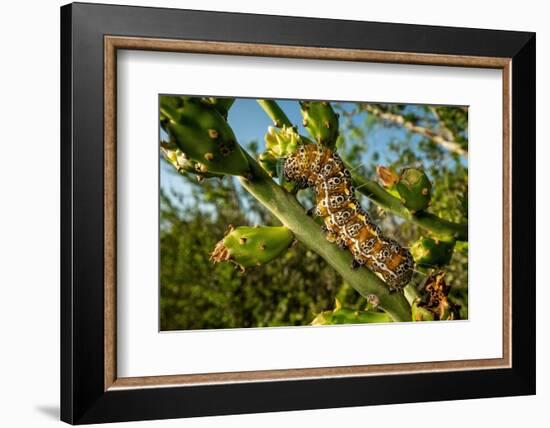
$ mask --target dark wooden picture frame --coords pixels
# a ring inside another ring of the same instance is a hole
[[[210,12],[83,4],[76,3],[61,8],[61,280],[61,420],[74,424],[289,410],[535,394],[535,35],[531,33]],[[503,248],[503,355],[500,359],[321,368],[139,378],[117,378],[116,367],[116,49],[129,49],[239,55],[474,67],[502,69],[503,77]]]

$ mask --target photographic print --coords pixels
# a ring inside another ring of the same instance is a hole
[[[343,324],[468,320],[468,107],[456,106],[310,100],[237,98],[172,94],[159,95],[160,199],[160,331],[295,326],[321,326]]]

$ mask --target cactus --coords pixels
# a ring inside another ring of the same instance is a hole
[[[203,102],[200,98],[168,96],[160,96],[161,124],[177,147],[189,158],[198,163],[198,168],[202,174],[206,172],[242,176],[248,175],[250,170],[247,159],[241,147],[237,144],[235,136],[231,128],[216,108],[209,102]]]
[[[194,173],[199,181],[205,178],[212,178],[216,177],[221,179],[225,175],[214,173],[201,171],[201,164],[190,159],[180,150],[174,145],[165,142],[161,142],[161,151],[165,159],[174,166],[175,169],[180,173]]]
[[[211,261],[216,262],[229,261],[234,263],[243,270],[248,267],[258,266],[269,262],[278,257],[286,251],[293,241],[294,237],[291,231],[287,228],[283,226],[276,227],[260,226],[253,227],[243,226],[235,228],[230,226],[229,231],[222,240],[218,242],[214,250],[211,255]]]
[[[186,159],[196,163],[191,165],[203,174],[230,174],[239,176],[239,183],[285,226],[275,227],[241,227],[231,230],[216,246],[211,257],[214,262],[229,261],[243,268],[266,263],[283,254],[295,238],[322,257],[356,290],[364,297],[375,295],[381,312],[376,308],[360,311],[339,307],[331,311],[324,311],[315,318],[314,324],[334,324],[346,322],[365,322],[408,321],[415,318],[449,319],[453,312],[441,307],[439,295],[448,291],[435,276],[425,287],[424,298],[409,304],[402,293],[390,293],[386,285],[374,274],[366,269],[350,269],[351,260],[349,253],[326,243],[318,224],[306,214],[294,195],[286,191],[269,177],[277,174],[278,162],[293,151],[305,137],[300,136],[276,103],[271,100],[257,100],[279,129],[270,128],[266,136],[266,151],[260,155],[261,166],[239,146],[226,120],[228,110],[212,100],[183,97],[161,97],[161,123],[184,156],[169,154],[170,161],[177,167]],[[431,231],[434,235],[466,240],[467,236],[467,225],[451,223],[424,211],[430,201],[431,184],[423,171],[409,168],[403,171],[397,182],[390,172],[382,178],[386,171],[380,173],[383,184],[391,188],[395,196],[375,183],[353,176],[355,186],[377,204]],[[300,106],[307,130],[317,143],[334,148],[338,134],[338,117],[327,102],[302,102]],[[440,257],[435,266],[444,264]]]
[[[425,237],[421,237],[412,245],[410,250],[416,262],[417,266],[428,268],[442,267],[450,263],[455,245],[455,241],[447,241]]]
[[[390,322],[393,320],[385,313],[372,310],[356,310],[342,307],[340,301],[336,298],[335,309],[324,311],[315,316],[313,320],[310,324],[314,326],[326,325],[349,324],[376,323]]]
[[[334,149],[339,133],[339,123],[338,116],[334,111],[329,102],[309,101],[300,102],[302,118],[304,126],[316,142],[329,148]]]
[[[407,168],[402,171],[398,181],[395,185],[395,188],[399,194],[404,205],[413,213],[426,209],[429,206],[431,198],[431,183],[424,171],[414,168]]]
[[[425,173],[421,169],[411,168],[406,168],[399,174],[392,168],[381,166],[377,166],[377,172],[381,184],[394,196],[398,197],[408,210],[412,213],[423,210],[429,206],[431,198],[431,183]]]

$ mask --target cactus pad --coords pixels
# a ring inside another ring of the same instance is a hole
[[[294,237],[291,231],[287,228],[283,226],[276,227],[260,226],[253,227],[245,226],[235,228],[231,227],[223,240],[219,241],[210,257],[213,262],[231,261],[243,269],[249,267],[265,264],[278,257],[286,251],[293,241]]]
[[[199,98],[171,96],[160,96],[161,124],[168,134],[170,138],[187,157],[200,164],[198,168],[201,172],[205,172],[242,176],[249,175],[249,166],[248,161],[241,147],[237,144],[235,136],[231,128],[220,112],[210,102],[205,102]]]

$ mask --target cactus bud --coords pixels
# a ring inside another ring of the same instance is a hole
[[[329,148],[334,149],[339,133],[339,123],[338,116],[334,111],[328,102],[306,101],[300,103],[302,116],[303,120],[303,124],[316,142]]]
[[[230,228],[224,239],[218,242],[210,257],[211,261],[216,262],[230,261],[241,267],[242,269],[267,263],[283,254],[293,242],[294,238],[292,232],[287,228],[283,226],[275,227],[259,226],[255,227],[242,226],[237,228],[230,227]]]
[[[430,204],[431,196],[431,183],[423,170],[412,168],[408,168],[402,171],[399,181],[394,185],[401,198],[405,206],[413,213],[425,209]]]
[[[426,237],[421,237],[411,246],[410,250],[416,263],[418,266],[427,268],[440,267],[447,265],[451,260],[455,245],[455,241],[446,241],[434,239]]]
[[[376,170],[379,177],[382,185],[387,188],[393,188],[399,181],[399,175],[391,168],[386,167],[382,166],[377,166]]]
[[[284,126],[280,129],[270,126],[264,138],[265,142],[266,151],[259,156],[260,165],[268,172],[271,177],[278,177],[277,166],[278,159],[283,158],[296,151],[298,144],[302,143],[303,138],[297,133],[295,128]]]
[[[428,277],[424,285],[421,298],[416,299],[412,306],[413,316],[413,320],[452,320],[458,318],[458,308],[448,300],[448,295],[451,287],[446,284],[444,279],[445,273],[441,272]]]
[[[241,148],[237,143],[233,131],[219,111],[210,102],[203,102],[200,98],[169,96],[160,96],[161,124],[177,147],[191,159],[202,164],[200,171],[213,173],[245,176],[249,174],[249,165],[246,156]]]
[[[274,157],[279,158],[288,156],[290,154],[295,152],[298,145],[301,141],[301,137],[300,136],[293,127],[284,126],[280,129],[270,126],[265,136],[266,150],[270,152]]]

